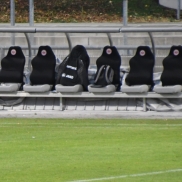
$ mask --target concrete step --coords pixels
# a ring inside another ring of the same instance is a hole
[[[122,55],[126,55],[130,56],[134,55],[137,47],[141,45],[147,45],[151,47],[151,41],[148,35],[143,37],[137,36],[131,36],[124,39],[121,34],[118,36],[114,36],[112,37],[113,45],[117,47],[120,54]],[[82,35],[84,36],[70,36],[71,40],[72,46],[79,44],[89,47],[88,52],[90,56],[97,56],[101,55],[102,51],[102,48],[107,45],[109,45],[109,41],[106,35],[88,36]],[[57,48],[54,49],[55,54],[59,57],[63,57],[69,54],[68,44],[67,40],[65,36],[56,37],[54,36],[49,37],[43,36],[39,36],[41,37],[34,37],[33,46],[37,46],[37,50],[40,45],[49,45],[52,47],[56,46]],[[162,37],[158,36],[160,37],[154,37],[155,45],[157,47],[156,52],[156,56],[164,56],[168,55],[170,47],[173,45],[181,45],[182,43],[182,36],[167,36]],[[3,36],[5,37],[0,37],[0,43],[1,41],[0,48],[5,47],[8,49],[11,45],[11,37],[7,36]],[[15,45],[24,46],[22,47],[27,47],[27,42],[25,38],[26,37],[20,36],[22,37],[16,37],[15,40]],[[1,52],[2,55],[5,55],[7,51],[5,53]],[[125,51],[126,49],[127,47],[130,51]],[[161,48],[167,46],[167,48],[165,48],[161,49]],[[29,54],[25,50],[25,54]],[[98,50],[95,50],[97,46]],[[38,50],[33,51],[36,53],[37,51]]]
[[[81,45],[81,43],[85,45],[104,45],[109,43],[107,35],[102,34],[98,35],[89,34],[91,35],[80,34],[82,35],[70,35],[70,39],[71,39],[73,45],[80,43]],[[150,38],[147,34],[135,35],[127,35],[123,36],[123,34],[114,34],[116,35],[111,35],[112,40],[114,45],[120,45],[124,43],[127,40],[128,45],[138,45],[142,44],[146,45],[147,44],[151,44]],[[33,39],[35,45],[42,45],[46,44],[53,45],[67,44],[67,40],[65,35],[63,35],[49,36],[43,35],[35,36],[35,34]],[[182,43],[182,35],[158,35],[153,37],[156,45],[173,45],[173,44],[177,45]],[[0,35],[1,43],[3,43],[3,45],[10,45],[11,43],[11,35]],[[22,45],[27,44],[26,39],[24,35],[20,35],[22,36],[15,36],[16,45],[17,44]]]

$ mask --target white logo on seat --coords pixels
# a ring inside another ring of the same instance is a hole
[[[109,56],[112,52],[112,51],[109,47],[106,51],[106,52]]]
[[[66,78],[72,79],[75,78],[71,75],[66,75]]]
[[[62,77],[70,78],[68,79],[73,79],[75,77],[71,75],[67,75],[64,73],[63,72]]]
[[[16,50],[14,49],[11,50],[11,55],[16,55]]]
[[[175,56],[179,55],[179,50],[175,49],[173,52],[173,53]]]
[[[62,77],[65,77],[67,75],[64,73],[63,72]]]
[[[47,51],[46,50],[42,50],[41,53],[42,57],[43,56],[47,55]]]
[[[144,50],[141,50],[140,53],[141,56],[144,56],[146,54]]]
[[[69,65],[66,66],[66,67],[73,70],[77,70],[77,68]]]

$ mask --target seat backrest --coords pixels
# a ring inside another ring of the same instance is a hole
[[[58,72],[56,84],[61,84],[64,86],[73,86],[79,84],[80,84],[83,86],[84,90],[87,90],[87,87],[89,83],[88,78],[88,69],[90,62],[90,58],[84,46],[80,45],[76,45],[72,50],[70,54],[66,57],[60,65],[58,69]]]
[[[144,84],[153,86],[153,70],[155,62],[154,56],[151,50],[148,46],[139,46],[137,49],[135,56],[131,58],[129,62],[130,70],[125,80],[126,84],[130,86],[135,85],[142,85]]]
[[[120,79],[120,72],[121,60],[121,56],[120,56],[118,51],[116,47],[114,46],[105,46],[103,50],[102,54],[96,61],[97,69],[98,71],[101,67],[101,66],[105,65],[109,65],[113,70],[114,71],[114,75],[113,79],[112,84],[119,86],[117,87],[119,88],[121,84]]]
[[[32,85],[38,85],[45,84],[54,85],[55,83],[55,73],[56,59],[55,55],[50,46],[40,46],[38,50],[38,52],[36,56],[32,59],[31,63],[32,67],[32,71],[30,75],[30,80]]]
[[[7,55],[1,60],[1,65],[0,78],[0,82],[9,83],[23,83],[23,74],[25,62],[25,57],[22,51],[21,47],[17,46],[11,46],[8,51]]]
[[[170,50],[169,55],[165,58],[163,60],[163,71],[161,75],[161,81],[163,86],[180,85],[182,85],[182,46],[180,45],[178,46],[172,46]]]

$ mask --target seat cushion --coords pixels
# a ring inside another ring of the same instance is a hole
[[[0,86],[0,92],[11,92],[18,91],[21,85],[21,83],[1,83]]]
[[[0,83],[22,83],[23,81],[23,76],[25,61],[25,57],[21,48],[22,47],[17,46],[14,46],[10,47],[7,54],[1,61],[0,79]]]
[[[25,85],[23,86],[23,90],[26,92],[41,92],[39,93],[43,92],[46,92],[51,90],[52,86],[52,85],[45,84],[43,85]]]
[[[114,74],[112,83],[111,84],[115,85],[119,85],[119,88],[121,84],[120,81],[120,71],[121,61],[121,57],[116,47],[114,46],[108,46],[108,45],[104,47],[101,55],[96,61],[97,69],[97,71],[101,69],[100,68],[104,65],[108,65],[114,70]]]
[[[31,63],[32,67],[32,71],[30,75],[30,80],[32,85],[43,85],[47,84],[50,85],[54,85],[55,81],[55,75],[56,59],[55,55],[51,47],[47,45],[45,46],[41,46],[39,47],[37,55],[32,59]]]
[[[182,46],[180,45],[172,45],[168,56],[164,58],[162,63],[163,67],[163,71],[160,79],[162,83],[162,86],[167,86],[182,85],[182,73],[181,75],[182,69]]]
[[[78,92],[82,92],[83,90],[83,86],[79,84],[72,86],[64,86],[60,84],[57,84],[56,87],[55,86],[57,92],[75,92],[73,93]]]
[[[145,85],[138,85],[132,86],[122,85],[121,88],[121,92],[128,93],[141,93],[148,92],[150,87],[151,86]]]
[[[182,91],[182,86],[180,85],[169,86],[155,85],[153,89],[154,92],[159,93],[177,93]]]
[[[153,70],[155,62],[153,53],[152,52],[149,46],[139,46],[137,49],[136,53],[129,61],[130,70],[127,76],[126,77],[125,82],[128,86],[141,85],[152,85],[153,87]]]
[[[116,90],[116,89],[115,85],[110,84],[112,85],[108,85],[104,87],[95,87],[95,85],[92,85],[92,84],[88,86],[88,91],[91,92],[97,92],[101,93],[102,92],[106,93],[111,92],[115,92]]]

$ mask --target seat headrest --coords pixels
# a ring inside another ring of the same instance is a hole
[[[138,56],[146,58],[147,57],[152,57],[153,59],[154,56],[150,48],[151,47],[145,46],[139,46],[137,49],[135,56]]]
[[[75,48],[74,46],[72,50],[76,51],[81,53],[84,49],[84,52],[86,50],[84,46],[82,45],[76,45]]]
[[[170,56],[176,56],[174,57],[182,56],[182,46],[180,45],[177,46],[173,45],[170,50],[169,55]]]
[[[45,46],[40,46],[38,50],[37,56],[39,57],[48,58],[52,58],[50,57],[55,58],[55,55],[51,47],[47,45]]]
[[[19,58],[25,58],[25,57],[22,51],[21,47],[17,46],[11,46],[9,49],[6,57]]]
[[[113,59],[119,58],[120,60],[120,56],[116,47],[114,46],[105,46],[103,50],[103,52],[101,56],[107,57],[111,59],[112,59],[115,58]]]
[[[82,54],[84,53],[82,52],[86,53],[86,50],[84,46],[80,45],[75,45],[77,46],[73,47],[71,52],[69,56],[70,57],[72,57],[76,58],[80,56]]]

